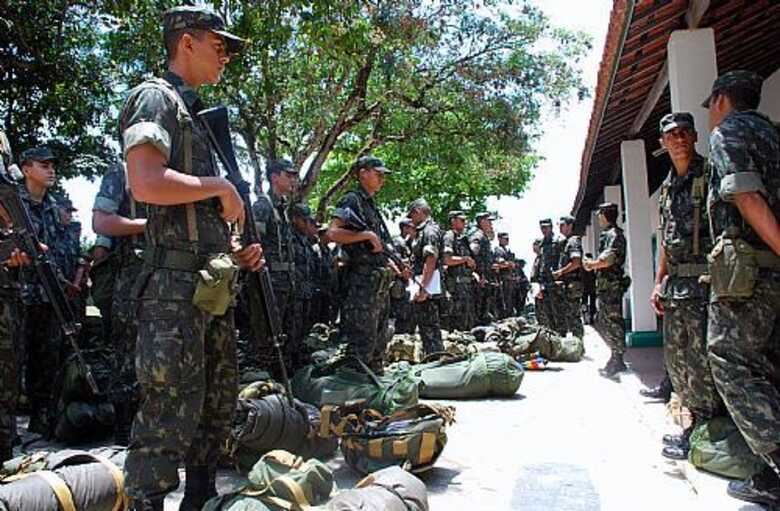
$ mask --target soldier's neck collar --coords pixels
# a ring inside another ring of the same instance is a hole
[[[163,78],[176,88],[188,108],[192,109],[200,100],[196,90],[185,82],[181,77],[172,71],[168,70]]]

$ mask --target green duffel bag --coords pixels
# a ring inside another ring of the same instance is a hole
[[[343,405],[349,402],[364,400],[367,407],[388,414],[417,403],[419,399],[419,381],[409,370],[396,372],[390,375],[378,377],[364,364],[356,359],[349,359],[355,361],[355,365],[361,369],[341,365],[307,366],[297,372],[291,382],[294,395],[302,401],[321,407],[325,405]]]
[[[305,461],[300,457],[281,450],[275,450],[264,455],[254,466],[248,476],[250,483],[240,491],[212,498],[205,505],[202,511],[256,511],[301,510],[324,504],[333,492],[334,482],[332,470],[316,459]]]
[[[338,424],[331,429],[341,436],[341,450],[347,464],[361,474],[367,474],[391,466],[399,466],[406,470],[417,473],[426,471],[433,467],[447,443],[446,427],[454,422],[455,408],[432,404],[419,404],[385,416],[374,410],[367,410],[341,418]]]
[[[413,368],[414,372],[421,380],[420,397],[431,399],[460,399],[513,396],[517,391],[522,381],[524,374],[523,368],[511,357],[503,353],[481,352],[464,359],[444,358],[438,361],[419,365]]]
[[[374,472],[358,482],[353,490],[339,492],[326,506],[328,511],[429,511],[426,486],[420,479],[399,467],[393,466]]]
[[[550,361],[561,362],[579,362],[584,355],[585,350],[583,339],[575,336],[561,336],[547,329],[542,328],[534,343],[534,347],[533,351],[538,351],[542,356]]]
[[[729,478],[745,480],[765,468],[765,463],[753,453],[747,445],[738,429],[730,417],[717,417],[696,427],[690,437],[689,462],[699,469]]]

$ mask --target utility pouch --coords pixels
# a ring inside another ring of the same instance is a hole
[[[755,251],[750,245],[740,238],[734,238],[720,237],[708,257],[710,276],[711,291],[715,299],[745,299],[753,296],[754,290],[758,275],[758,265],[756,259]]]
[[[387,296],[390,290],[391,285],[393,280],[393,272],[388,268],[380,268],[375,270],[374,271],[374,277],[377,283],[377,296]]]
[[[193,304],[202,310],[214,316],[223,316],[229,307],[234,304],[238,291],[238,267],[229,254],[219,254],[208,258],[205,267],[198,272],[199,278],[193,298]]]
[[[402,279],[394,278],[390,288],[390,295],[392,299],[399,300],[405,298],[406,294],[406,288],[405,283]]]

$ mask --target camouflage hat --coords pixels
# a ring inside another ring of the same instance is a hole
[[[539,226],[542,227],[552,227],[552,220],[549,218],[544,218],[546,219],[541,219],[539,222]]]
[[[294,165],[290,160],[284,159],[277,160],[271,160],[267,162],[266,167],[266,174],[269,176],[283,172],[291,173],[297,175],[298,175],[298,171]]]
[[[476,214],[475,219],[478,222],[482,220],[483,219],[488,219],[492,221],[496,219],[496,217],[490,212],[481,212]]]
[[[610,202],[606,202],[599,205],[598,208],[599,213],[607,212],[608,211],[612,211],[617,212],[618,210],[618,206],[614,203]]]
[[[454,211],[449,211],[448,215],[448,219],[451,220],[455,218],[466,220],[466,216],[464,212],[460,210],[452,210]]]
[[[687,112],[674,112],[663,116],[659,123],[659,131],[664,134],[676,128],[683,128],[688,129],[693,132],[695,132],[695,124],[693,116]]]
[[[737,70],[727,72],[719,76],[713,83],[711,93],[702,103],[702,107],[709,108],[710,99],[720,91],[727,89],[735,89],[753,92],[760,96],[763,83],[763,79],[757,74],[753,72],[745,70]]]
[[[364,156],[357,160],[353,167],[355,170],[368,169],[374,169],[383,173],[384,174],[388,174],[392,172],[387,168],[382,160],[378,158],[370,156]]]
[[[41,162],[46,161],[55,161],[56,158],[53,152],[46,146],[39,146],[41,147],[30,148],[25,150],[21,153],[19,161],[22,164],[29,161],[37,161]]]
[[[228,53],[231,54],[239,53],[245,46],[246,40],[226,31],[226,26],[224,20],[220,15],[209,9],[199,6],[180,6],[168,10],[164,13],[163,20],[163,26],[164,34],[174,31],[186,29],[197,29],[210,31],[224,38]]]
[[[418,198],[413,201],[408,205],[407,210],[409,213],[415,210],[426,209],[430,210],[430,206],[427,201],[423,198]]]
[[[569,215],[562,215],[559,220],[559,224],[566,224],[570,225],[575,223],[575,219],[573,216]]]
[[[405,227],[414,226],[413,221],[409,218],[404,218],[399,221],[399,228],[402,229]]]

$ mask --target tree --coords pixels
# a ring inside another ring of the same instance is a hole
[[[112,153],[104,130],[111,116],[110,101],[113,95],[107,72],[108,62],[101,50],[101,35],[94,29],[102,20],[82,2],[61,0],[11,0],[6,2],[0,14],[0,127],[6,132],[16,152],[40,144],[49,144],[59,158],[58,171],[66,177],[77,175],[91,176],[102,171]]]

